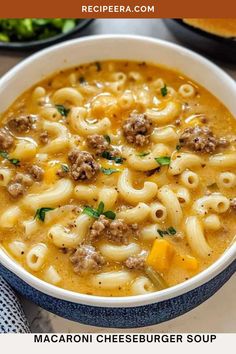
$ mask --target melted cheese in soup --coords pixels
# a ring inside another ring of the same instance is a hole
[[[39,83],[20,96],[1,117],[0,144],[0,241],[5,250],[28,271],[37,277],[60,287],[74,291],[93,295],[110,296],[138,295],[160,290],[187,280],[205,269],[221,256],[233,241],[236,230],[235,218],[236,200],[236,122],[224,105],[204,88],[183,75],[170,69],[145,63],[122,61],[107,61],[82,65],[72,69],[59,72]]]

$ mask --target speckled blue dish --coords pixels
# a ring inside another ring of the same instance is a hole
[[[170,288],[157,292],[145,295],[124,297],[101,297],[77,293],[56,287],[41,280],[29,273],[13,260],[4,250],[0,248],[0,274],[19,292],[42,307],[60,316],[89,325],[119,328],[141,327],[155,324],[172,319],[189,311],[203,302],[215,293],[236,271],[236,243],[234,242],[215,263],[205,270],[187,281]],[[166,42],[145,37],[119,36],[97,36],[69,41],[37,53],[16,66],[5,75],[0,81],[0,113],[4,111],[19,95],[37,82],[56,71],[89,62],[112,59],[122,59],[152,62],[174,68],[201,84],[225,104],[232,114],[236,117],[236,83],[218,67],[202,57],[182,47]]]

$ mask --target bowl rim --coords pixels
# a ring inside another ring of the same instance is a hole
[[[11,258],[12,257],[0,246],[0,263],[6,268],[11,271],[30,286],[48,295],[58,299],[74,303],[98,307],[134,307],[147,305],[171,299],[188,292],[206,283],[218,275],[232,263],[236,257],[236,242],[233,243],[214,263],[204,270],[186,281],[166,289],[156,292],[148,294],[136,296],[118,297],[107,297],[83,294],[57,287],[38,278],[27,271]],[[234,80],[220,68],[210,61],[202,56],[192,51],[181,46],[167,41],[144,36],[128,35],[95,35],[89,37],[79,38],[63,42],[40,51],[27,58],[8,71],[0,80],[0,86],[5,82],[12,79],[23,68],[34,64],[34,61],[40,60],[46,58],[48,54],[61,48],[66,48],[71,46],[78,45],[83,42],[93,42],[117,39],[124,41],[130,41],[154,44],[164,47],[167,47],[175,51],[179,51],[185,56],[186,60],[190,57],[213,71],[221,78],[223,83],[226,79],[236,93],[236,84]]]

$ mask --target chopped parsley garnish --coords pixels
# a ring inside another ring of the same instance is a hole
[[[93,207],[87,206],[83,209],[83,213],[86,214],[91,217],[95,218],[99,218],[100,215],[97,210],[92,208]]]
[[[137,156],[142,157],[144,157],[150,154],[150,152],[143,152],[138,154],[137,155]]]
[[[99,62],[95,62],[95,65],[98,72],[102,70],[101,65],[101,63]]]
[[[163,97],[164,97],[168,94],[168,90],[166,84],[160,89],[162,90],[160,90]]]
[[[64,172],[69,172],[69,168],[68,165],[64,164],[63,165],[62,163],[61,168]]]
[[[114,173],[119,172],[119,170],[117,169],[109,168],[105,168],[101,167],[101,172],[102,172],[106,175],[110,175]]]
[[[35,219],[36,218],[41,221],[44,222],[46,214],[46,212],[48,212],[54,209],[55,208],[43,207],[38,209],[37,210],[35,215]]]
[[[8,153],[4,151],[0,151],[0,156],[4,158],[5,159],[6,159],[11,163],[16,166],[19,166],[20,160],[15,158],[9,158],[9,157]]]
[[[104,135],[105,140],[110,144],[111,143],[111,139],[109,135]]]
[[[157,231],[162,238],[164,235],[168,235],[168,232],[167,231],[158,229]]]
[[[70,109],[65,107],[66,106],[60,105],[59,104],[55,106],[58,111],[62,116],[67,117],[68,113],[69,115]]]
[[[168,156],[163,156],[155,158],[155,161],[161,166],[165,166],[170,164],[171,158]]]
[[[116,216],[116,214],[112,211],[107,211],[102,214],[104,215],[109,219],[114,220]]]
[[[104,151],[101,156],[106,159],[109,160],[115,161],[115,163],[120,164],[122,164],[124,159],[123,158],[118,156],[114,156],[108,151]]]
[[[85,206],[83,213],[87,214],[87,215],[96,219],[98,219],[100,215],[104,215],[105,216],[109,219],[114,220],[116,216],[116,214],[112,211],[105,211],[104,213],[104,202],[101,201],[99,204],[97,209],[95,209],[89,206]]]
[[[97,212],[98,212],[100,216],[104,211],[104,206],[105,208],[104,202],[101,201],[98,206]]]
[[[175,228],[171,226],[171,227],[168,228],[167,231],[170,235],[175,235],[176,233],[176,232]]]
[[[0,151],[0,156],[4,158],[4,159],[8,159],[8,153],[4,151]]]
[[[174,227],[170,226],[170,227],[166,229],[168,230],[162,230],[158,229],[157,231],[161,237],[165,236],[166,235],[175,235],[177,231],[176,231]]]
[[[11,158],[13,159],[8,159],[8,161],[14,165],[18,166],[20,162],[20,160],[15,158]]]
[[[176,144],[176,150],[179,151],[180,150],[182,146],[178,144],[177,146]]]

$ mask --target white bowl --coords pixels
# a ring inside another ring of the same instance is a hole
[[[46,77],[59,70],[68,68],[91,62],[112,59],[118,59],[142,61],[163,65],[178,70],[203,86],[225,104],[232,114],[236,116],[236,83],[224,72],[220,68],[201,56],[180,46],[167,42],[146,37],[126,35],[108,35],[106,36],[95,36],[64,42],[39,52],[20,63],[0,79],[0,112],[4,112],[19,95],[32,86]],[[32,288],[55,299],[65,300],[73,304],[82,304],[94,307],[111,308],[131,308],[152,304],[156,304],[178,297],[204,285],[234,264],[232,274],[235,270],[236,244],[234,243],[218,260],[207,269],[185,282],[164,290],[146,295],[122,297],[103,297],[81,294],[59,288],[45,282],[35,277],[26,271],[7,255],[4,250],[0,248],[0,262],[3,266],[2,273],[14,287],[44,307],[49,308],[33,296],[29,295],[22,287],[18,286],[19,278]],[[61,312],[63,316],[85,322],[80,316],[74,318]],[[227,276],[224,276],[221,285],[225,282]],[[16,277],[11,275],[14,273],[18,278],[13,281]]]

